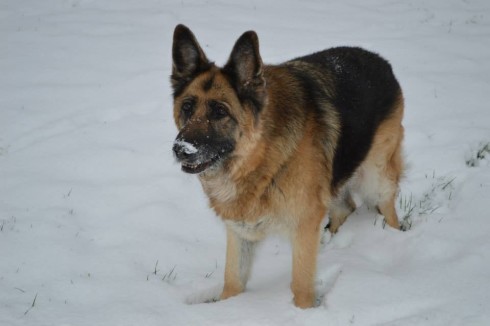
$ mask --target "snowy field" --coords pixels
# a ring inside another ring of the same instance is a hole
[[[490,23],[490,0],[392,1],[388,0],[348,1],[179,1],[5,0],[0,2],[0,240],[0,325],[15,325],[143,325],[490,325]],[[403,233],[383,227],[382,218],[361,206],[332,239],[327,233],[319,255],[317,289],[322,301],[318,308],[303,310],[293,307],[290,289],[291,251],[287,240],[272,237],[261,246],[246,293],[223,302],[201,303],[218,295],[223,281],[225,234],[221,221],[210,210],[196,177],[182,173],[172,157],[171,146],[176,133],[172,118],[170,79],[172,31],[177,23],[189,25],[210,58],[223,65],[236,39],[247,29],[257,30],[264,62],[275,63],[332,46],[356,45],[378,52],[390,61],[406,95],[405,151],[408,167],[397,206],[400,217],[410,216],[412,229]]]

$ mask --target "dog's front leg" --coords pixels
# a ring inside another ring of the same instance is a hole
[[[256,243],[242,238],[233,230],[229,227],[227,227],[227,245],[226,256],[225,277],[224,288],[220,298],[225,299],[239,294],[244,291],[247,282],[250,274]]]
[[[291,287],[294,297],[294,303],[297,307],[304,308],[309,308],[315,305],[316,298],[314,286],[316,274],[317,255],[320,239],[320,226],[321,220],[315,219],[301,221],[292,236],[293,258],[292,280]]]

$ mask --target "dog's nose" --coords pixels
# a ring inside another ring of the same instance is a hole
[[[198,150],[197,149],[194,145],[188,142],[181,140],[176,140],[173,145],[173,151],[178,160],[188,160],[195,156]]]

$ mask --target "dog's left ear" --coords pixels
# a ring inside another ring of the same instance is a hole
[[[200,73],[210,68],[212,64],[206,57],[204,52],[197,41],[194,35],[189,28],[179,23],[174,30],[172,51],[173,65],[171,79],[172,85],[174,89],[174,95],[184,88],[187,83]]]
[[[263,65],[259,50],[259,43],[257,35],[254,31],[247,31],[236,42],[227,63],[223,69],[231,78],[233,84],[242,100],[249,101],[257,112],[261,109],[265,101],[265,80],[263,74]]]

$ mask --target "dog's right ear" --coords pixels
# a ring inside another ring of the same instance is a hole
[[[171,82],[174,90],[174,96],[180,92],[196,75],[210,68],[212,65],[206,57],[202,49],[198,43],[194,35],[189,28],[179,23],[174,30],[172,51],[173,65],[171,78]]]

